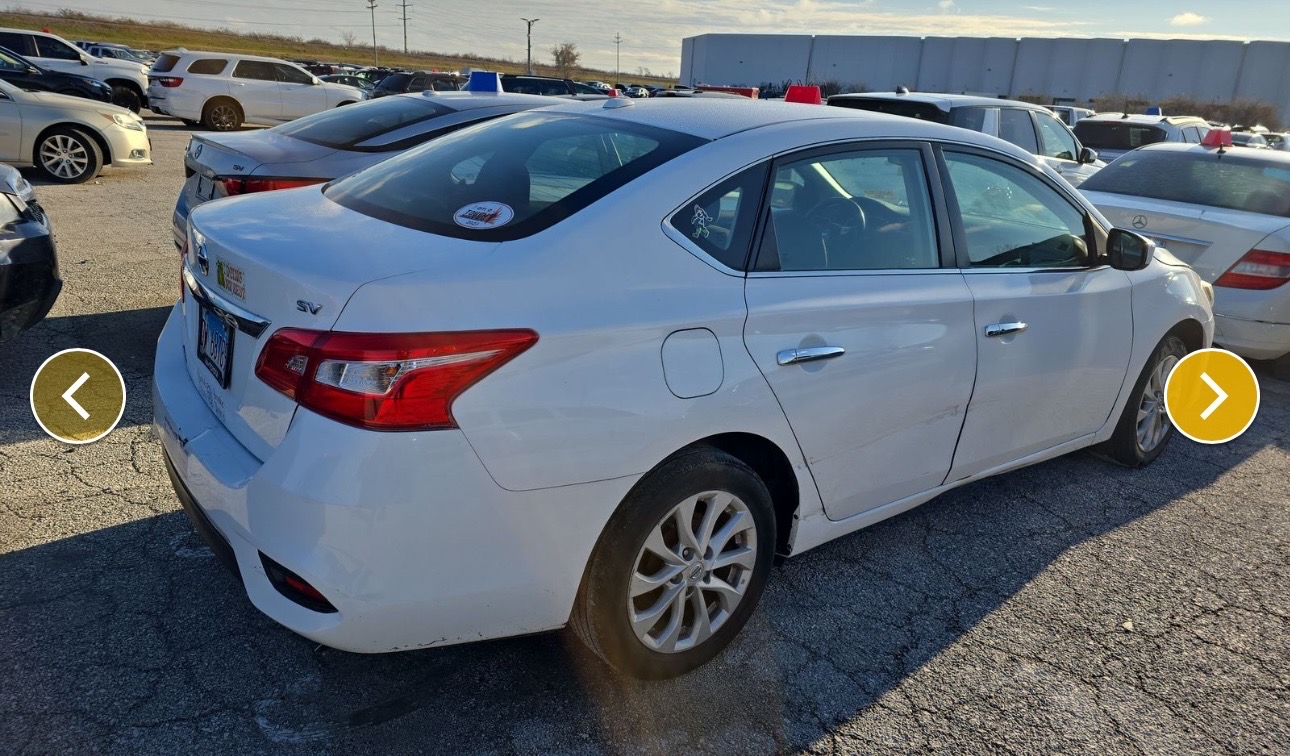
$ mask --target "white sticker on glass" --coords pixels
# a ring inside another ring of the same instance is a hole
[[[469,204],[456,211],[453,217],[455,222],[460,226],[473,229],[488,229],[502,226],[511,221],[515,215],[512,208],[504,203],[488,201]]]

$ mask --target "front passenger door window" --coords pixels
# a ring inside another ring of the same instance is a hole
[[[973,154],[950,152],[945,155],[951,185],[958,202],[966,244],[968,267],[992,267],[1057,268],[1086,266],[1091,262],[1084,215],[1037,177],[1015,166]]]

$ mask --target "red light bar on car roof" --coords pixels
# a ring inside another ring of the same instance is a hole
[[[793,102],[807,104],[822,104],[822,100],[821,91],[819,86],[804,85],[790,85],[787,89],[784,99],[787,102]]]
[[[1202,139],[1201,144],[1206,147],[1219,147],[1217,148],[1230,147],[1233,145],[1232,134],[1230,129],[1213,128],[1208,131]]]

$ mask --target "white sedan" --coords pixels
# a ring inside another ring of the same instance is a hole
[[[1126,155],[1085,183],[1080,189],[1113,223],[1134,228],[1194,267],[1215,289],[1216,341],[1236,353],[1254,359],[1290,361],[1290,247],[1290,153],[1240,147],[1221,149],[1217,146],[1224,132],[1212,130],[1206,138],[1211,146],[1168,143],[1149,145]]]
[[[384,652],[544,631],[569,625],[613,667],[646,679],[682,674],[712,658],[739,632],[760,598],[775,554],[794,555],[904,511],[964,483],[1094,445],[1126,465],[1148,464],[1172,438],[1160,392],[1176,360],[1211,343],[1213,325],[1206,286],[1189,267],[1107,221],[1039,159],[999,140],[952,127],[843,109],[745,100],[618,100],[533,110],[458,132],[325,186],[233,198],[194,210],[182,264],[182,293],[160,337],[155,366],[156,423],[177,494],[205,539],[240,575],[252,603],[278,622],[320,643],[357,652]]]

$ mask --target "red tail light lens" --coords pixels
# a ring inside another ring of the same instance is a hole
[[[1214,282],[1214,286],[1256,290],[1266,290],[1276,288],[1290,281],[1290,253],[1276,252],[1254,249],[1243,256],[1237,263]]]
[[[451,413],[452,402],[464,391],[536,343],[538,334],[525,329],[407,334],[374,334],[282,329],[274,333],[257,360],[256,375],[267,384],[311,410],[341,422],[369,429],[391,431],[444,429],[458,427]]]
[[[164,87],[171,88],[179,87],[182,83],[184,79],[181,77],[156,77],[152,80],[160,84]]]
[[[295,188],[317,184],[327,181],[323,178],[234,177],[220,177],[215,180],[220,182],[228,196]]]

